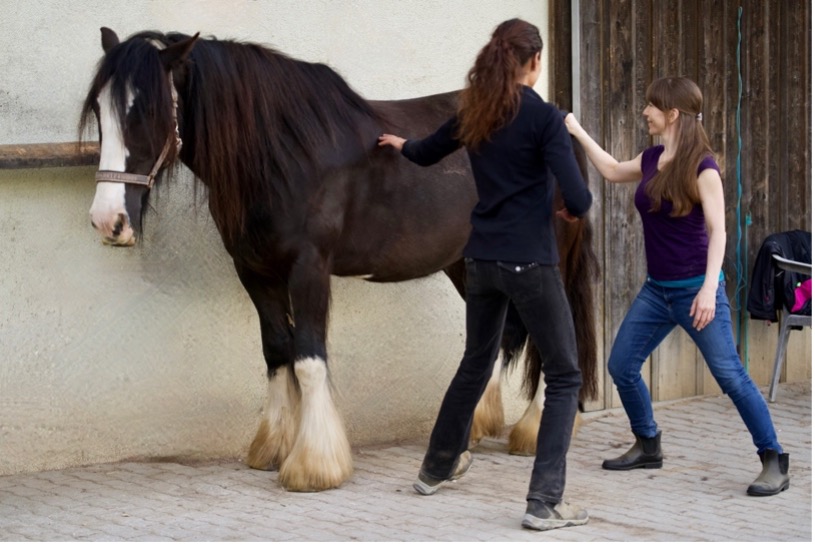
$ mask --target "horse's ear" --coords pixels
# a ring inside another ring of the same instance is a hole
[[[159,54],[161,60],[166,69],[171,69],[184,61],[192,50],[198,38],[200,33],[196,33],[194,36],[186,40],[172,45],[160,51]]]
[[[105,27],[101,27],[101,41],[103,50],[107,52],[114,47],[119,44],[120,40],[115,32],[109,28]]]

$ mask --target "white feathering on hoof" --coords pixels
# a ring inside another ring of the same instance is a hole
[[[512,428],[509,436],[508,449],[509,453],[515,455],[530,456],[534,456],[536,452],[537,440],[539,430],[544,397],[544,385],[542,379],[539,384],[534,398],[530,403],[522,416],[519,420]]]
[[[281,465],[279,478],[282,485],[289,491],[320,491],[337,487],[350,477],[353,471],[353,466],[350,447],[341,418],[333,402],[327,378],[327,364],[320,358],[308,358],[295,363],[295,372],[301,388],[301,400],[300,423],[297,437],[288,458]]]
[[[299,408],[299,394],[295,386],[293,377],[286,366],[277,369],[275,373],[269,380],[267,390],[267,398],[264,406],[262,420],[250,448],[247,461],[249,467],[261,470],[277,470],[290,452],[295,439]]]
[[[532,456],[536,455],[537,441],[544,401],[545,384],[542,374],[536,393],[523,415],[510,431],[508,446],[508,450],[510,454],[522,456]],[[574,437],[582,423],[581,413],[577,412],[572,430],[572,437]]]

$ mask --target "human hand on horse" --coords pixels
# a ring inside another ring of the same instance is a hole
[[[395,135],[387,134],[382,134],[378,139],[378,145],[381,147],[387,146],[391,146],[400,151],[401,151],[406,139],[400,137]]]

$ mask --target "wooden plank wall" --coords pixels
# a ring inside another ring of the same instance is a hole
[[[777,336],[777,326],[749,320],[743,309],[756,253],[766,235],[794,229],[811,230],[811,3],[807,0],[579,0],[579,90],[572,89],[571,11],[573,0],[551,0],[550,99],[564,110],[579,110],[583,127],[617,159],[630,159],[652,143],[641,116],[646,88],[653,79],[670,75],[687,76],[697,81],[704,95],[704,124],[724,172],[728,242],[724,267],[739,347],[750,373],[759,385],[768,385]],[[617,185],[604,182],[592,168],[589,183],[598,203],[591,212],[596,231],[595,242],[604,273],[598,281],[597,331],[602,332],[599,361],[606,362],[615,334],[646,273],[640,220],[633,206],[634,184]],[[676,331],[663,342],[642,371],[656,401],[720,392],[692,342],[684,332]],[[811,331],[792,332],[785,373],[787,380],[811,379]],[[604,398],[588,409],[620,405],[609,377],[604,374]]]

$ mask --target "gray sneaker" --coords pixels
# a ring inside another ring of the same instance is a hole
[[[522,523],[523,527],[530,529],[542,531],[566,527],[582,525],[586,524],[589,519],[587,512],[579,507],[562,501],[556,505],[535,500],[528,500],[527,510],[523,518]]]
[[[467,472],[471,465],[473,460],[472,454],[468,450],[461,453],[459,457],[452,477],[444,480],[440,480],[427,476],[422,470],[413,486],[418,493],[424,495],[431,495],[438,491],[443,484],[448,481],[455,481],[462,477]]]

